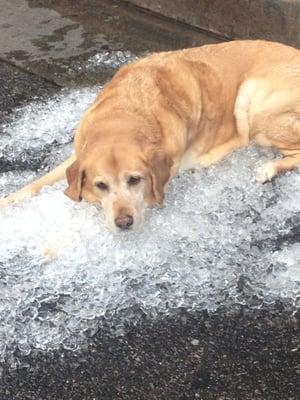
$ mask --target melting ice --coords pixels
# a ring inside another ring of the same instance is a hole
[[[88,61],[86,65],[86,69],[94,69],[100,66],[105,66],[114,68],[118,68],[138,58],[130,51],[120,51],[108,50],[104,50],[97,53],[88,59]]]
[[[48,100],[46,104],[42,102],[30,104],[21,109],[16,111],[16,115],[12,119],[11,124],[2,126],[2,130],[0,138],[0,171],[8,171],[16,169],[35,169],[51,152],[55,155],[62,150],[61,146],[71,141],[74,133],[74,128],[87,107],[92,103],[99,88],[91,89],[79,89],[71,91],[63,90],[56,96]],[[61,114],[63,118],[58,117]]]
[[[251,148],[237,152],[217,165],[207,170],[185,173],[173,180],[169,187],[165,208],[148,211],[144,227],[140,232],[131,232],[114,236],[104,227],[102,211],[92,204],[73,202],[62,193],[64,182],[43,190],[40,195],[11,208],[0,210],[0,360],[11,358],[16,349],[26,355],[34,348],[49,350],[62,345],[73,350],[85,341],[86,335],[91,335],[104,320],[118,331],[126,320],[134,321],[142,314],[154,317],[160,313],[170,313],[175,307],[214,310],[221,305],[246,304],[255,308],[280,298],[296,300],[300,286],[300,245],[294,238],[300,223],[300,171],[295,171],[278,178],[275,182],[262,185],[254,181],[255,171],[262,162],[274,156],[270,150]],[[57,164],[72,151],[69,144],[75,127],[85,108],[92,102],[96,92],[95,88],[63,92],[44,103],[34,103],[18,111],[1,138],[0,151],[2,157],[15,160],[16,165],[31,165],[35,152],[44,153],[41,169]],[[0,176],[0,194],[4,195],[34,179],[37,173],[28,170],[4,172]]]

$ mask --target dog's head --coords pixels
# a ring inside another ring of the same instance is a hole
[[[160,149],[146,149],[133,140],[128,141],[126,137],[119,136],[119,140],[98,140],[87,146],[81,157],[77,160],[66,170],[67,179],[69,186],[64,193],[77,202],[83,199],[92,202],[100,202],[104,210],[109,228],[115,232],[141,226],[145,207],[164,202],[164,188],[170,177],[171,159]]]

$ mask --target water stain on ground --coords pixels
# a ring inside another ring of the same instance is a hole
[[[78,67],[85,64],[90,57],[100,51],[106,50],[110,51],[129,50],[139,56],[146,51],[151,52],[181,48],[215,42],[216,40],[201,33],[169,21],[161,20],[145,14],[116,1],[100,0],[73,2],[65,0],[60,1],[16,0],[13,3],[9,0],[1,0],[0,29],[2,39],[0,43],[0,57],[48,79],[52,80],[62,86],[71,85],[102,83],[112,76],[113,70],[106,67],[85,73]],[[77,64],[75,68],[71,68],[73,64]]]

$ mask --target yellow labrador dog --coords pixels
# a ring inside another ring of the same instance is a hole
[[[1,200],[1,205],[15,203],[23,198],[37,194],[44,185],[49,185],[67,176],[68,185],[65,194],[75,201],[99,202],[103,206],[109,227],[116,231],[141,226],[144,208],[163,201],[166,184],[178,171],[193,168],[208,167],[235,149],[248,145],[252,140],[261,145],[275,146],[284,157],[265,163],[255,178],[262,183],[270,180],[279,173],[300,165],[300,51],[282,44],[263,41],[235,41],[225,43],[177,51],[154,54],[122,68],[107,85],[84,116],[75,134],[75,154],[51,172],[17,192]]]

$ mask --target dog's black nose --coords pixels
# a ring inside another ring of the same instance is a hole
[[[127,229],[131,226],[133,225],[133,217],[130,215],[122,215],[120,216],[119,216],[115,219],[115,223],[118,228],[123,229]]]

